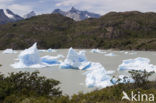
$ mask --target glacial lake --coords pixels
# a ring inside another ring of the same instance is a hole
[[[16,69],[11,67],[10,65],[15,63],[16,62],[17,62],[16,58],[17,58],[20,52],[21,51],[16,51],[19,53],[13,54],[5,54],[1,53],[3,52],[1,49],[0,54],[0,64],[2,64],[2,67],[0,67],[0,72],[7,75],[8,73],[12,72],[25,71],[32,72],[38,70],[40,73],[40,75],[55,79],[55,80],[59,80],[61,83],[60,88],[61,86],[61,90],[63,90],[63,94],[74,95],[72,94],[77,94],[78,92],[82,92],[84,93],[92,91],[96,89],[98,88],[88,88],[85,84],[85,80],[86,76],[84,75],[85,71],[81,70],[64,69],[60,69],[59,66],[55,66],[42,68],[38,69],[27,68],[23,69]],[[86,56],[88,60],[88,61],[97,62],[101,63],[105,68],[107,70],[111,70],[115,71],[114,75],[127,74],[129,73],[125,72],[119,72],[117,69],[120,64],[122,64],[122,60],[130,59],[134,59],[138,57],[141,57],[148,58],[151,60],[150,64],[152,64],[156,65],[156,52],[150,51],[119,51],[107,50],[103,50],[104,52],[109,53],[113,53],[116,55],[114,56],[105,56],[105,54],[99,53],[91,53],[89,49],[86,49]],[[68,53],[68,49],[58,49],[57,52],[50,52],[52,53],[44,52],[40,52],[40,56],[47,56],[45,55],[55,56],[59,54],[61,54],[65,56],[66,58],[67,53]],[[156,76],[155,74],[149,79],[152,80],[156,80]],[[65,58],[62,58],[61,57],[62,62]],[[77,50],[75,51],[79,51],[81,50]]]

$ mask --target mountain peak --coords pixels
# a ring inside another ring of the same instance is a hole
[[[55,9],[53,12],[54,14],[59,13],[61,14],[65,12],[60,9]]]
[[[74,7],[72,7],[70,11],[71,12],[75,12],[80,11]]]
[[[33,11],[29,12],[35,14],[37,14]]]
[[[34,11],[31,11],[31,12],[25,15],[24,14],[24,18],[25,18],[27,19],[32,17],[37,15],[36,14]]]
[[[5,23],[18,21],[23,19],[23,18],[16,14],[11,11],[12,10],[6,9],[0,9],[0,21],[1,19],[0,24],[5,24]]]
[[[15,19],[14,14],[11,10],[7,9],[3,9],[3,12],[6,17],[10,19]]]
[[[63,11],[60,9],[56,9],[52,12],[55,14],[58,13],[64,16],[71,18],[76,21],[79,21],[90,18],[98,18],[101,16],[98,14],[93,13],[86,11],[81,11],[77,9],[74,7],[73,7],[68,11]]]
[[[72,7],[71,10],[78,10],[74,7]]]
[[[59,12],[63,10],[60,9],[56,9],[52,12]]]

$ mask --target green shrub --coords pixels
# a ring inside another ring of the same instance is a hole
[[[60,82],[52,79],[48,79],[42,76],[38,76],[39,72],[35,72],[31,73],[27,72],[21,72],[17,73],[11,73],[6,77],[5,77],[2,75],[0,75],[0,101],[4,101],[3,100],[7,101],[7,103],[12,103],[9,101],[12,101],[18,97],[21,96],[28,96],[26,97],[32,96],[36,97],[39,96],[43,96],[47,97],[52,96],[54,97],[61,96],[62,92],[61,92],[59,87],[57,86],[61,83]]]
[[[135,83],[136,86],[140,87],[144,86],[142,87],[147,87],[147,83],[150,81],[148,80],[149,76],[150,76],[155,72],[147,72],[146,70],[142,71],[138,70],[133,70],[128,72],[130,73],[132,78],[134,79]]]

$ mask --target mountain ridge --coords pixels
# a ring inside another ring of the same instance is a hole
[[[131,50],[156,50],[156,13],[144,13],[132,11],[133,12],[111,12],[97,19],[90,18],[82,21],[77,22],[67,17],[65,17],[59,14],[46,14],[33,17],[27,20],[17,21],[19,22],[6,24],[0,26],[0,49],[12,48],[15,49],[23,49],[31,46],[34,42],[38,42],[39,48],[45,48],[43,49],[52,48],[67,48],[71,47],[76,48],[97,48],[108,49]]]
[[[23,16],[25,19],[32,18],[30,17],[36,16],[36,15],[35,11],[32,11],[28,13]]]
[[[86,11],[81,11],[73,7],[68,11],[63,11],[60,9],[56,9],[51,13],[55,14],[58,13],[64,16],[71,18],[76,21],[79,21],[84,20],[90,18],[98,18],[101,16],[99,14],[93,13]]]
[[[23,20],[23,18],[16,14],[11,11],[12,10],[6,9],[0,9],[0,24],[5,24],[10,22],[14,22],[18,21]]]

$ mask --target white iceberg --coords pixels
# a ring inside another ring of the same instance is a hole
[[[134,81],[131,77],[123,75],[119,75],[118,78],[115,78],[115,77],[111,79],[111,82],[115,85],[121,83],[125,83],[123,84],[130,83],[134,83]]]
[[[46,52],[48,51],[44,49],[40,49],[39,52]]]
[[[56,56],[57,59],[64,58],[65,58],[64,55],[59,54],[59,55]]]
[[[38,50],[41,52],[47,52],[51,53],[52,52],[57,52],[55,51],[57,50],[53,49],[50,48],[46,50],[44,49]]]
[[[11,49],[7,49],[3,51],[3,54],[13,54],[17,53],[15,50]]]
[[[85,50],[81,50],[78,52],[82,53],[86,53],[86,51]]]
[[[19,54],[18,58],[19,62],[17,62],[11,65],[12,67],[17,68],[42,68],[48,66],[52,66],[52,64],[58,64],[58,61],[56,59],[48,57],[43,57],[41,58],[39,54],[39,50],[37,48],[37,44],[36,42],[33,46],[27,49],[26,49]]]
[[[49,48],[47,51],[48,52],[56,52],[56,50],[54,49]]]
[[[130,52],[126,51],[126,52],[123,53],[125,54],[134,55],[138,53],[134,52]]]
[[[34,68],[39,68],[44,67],[41,63],[41,59],[40,58],[37,47],[37,43],[36,42],[33,46],[27,49],[26,49],[20,53],[18,57],[19,60],[20,61],[12,65],[11,66],[15,68],[25,68],[29,67]]]
[[[99,68],[99,66],[96,67],[96,66],[94,67],[95,69],[86,72],[85,75],[86,73],[86,78],[85,82],[87,87],[91,88],[94,87],[99,88],[103,88],[107,87],[121,83],[132,83],[135,81],[131,78],[123,75],[119,75],[118,78],[114,78],[110,75],[114,72],[110,71],[106,71],[104,67]],[[120,81],[117,80],[120,79]],[[98,64],[99,65],[98,63],[97,66]]]
[[[132,52],[128,54],[132,55],[136,55],[138,53],[136,52]]]
[[[60,55],[54,56],[50,56],[48,55],[41,58],[41,62],[47,64],[48,66],[53,65],[54,67],[55,63],[57,65],[61,63],[62,62],[57,59],[64,58],[64,56],[59,54]]]
[[[49,56],[45,56],[41,58],[41,62],[48,66],[51,66],[52,64],[52,66],[60,64],[60,60],[59,62],[58,59],[60,57],[56,56],[57,57]]]
[[[105,53],[107,52],[102,52],[104,51],[97,49],[93,49],[89,52],[96,53]]]
[[[113,84],[111,81],[112,77],[108,74],[110,74],[110,72],[107,72],[103,66],[99,63],[93,63],[93,65],[89,68],[93,68],[91,69],[84,74],[86,74],[86,78],[85,82],[87,87],[91,87],[104,88],[110,86],[114,85]]]
[[[118,70],[142,70],[140,71],[146,70],[147,72],[154,71],[156,72],[156,66],[152,64],[148,64],[150,63],[150,59],[146,58],[139,57],[135,59],[133,59],[123,60],[122,64],[120,66],[119,64]]]
[[[117,56],[113,53],[107,53],[109,54],[105,54],[105,56]]]
[[[90,88],[94,87],[99,88],[103,88],[107,87],[121,83],[132,83],[135,81],[130,77],[122,75],[120,75],[116,78],[117,77],[112,77],[112,73],[113,75],[114,71],[106,71],[104,67],[99,63],[95,63],[93,61],[90,67],[91,68],[86,69],[89,70],[85,72],[86,78],[85,82],[87,87],[91,87]],[[121,79],[120,80],[120,81],[117,80]]]
[[[76,51],[71,48],[70,48],[68,52],[68,54],[65,60],[63,60],[65,61],[61,63],[60,68],[67,69],[77,69],[84,70],[90,67],[90,62],[88,62],[87,58],[86,60],[85,52],[81,52],[81,51],[77,53]]]

